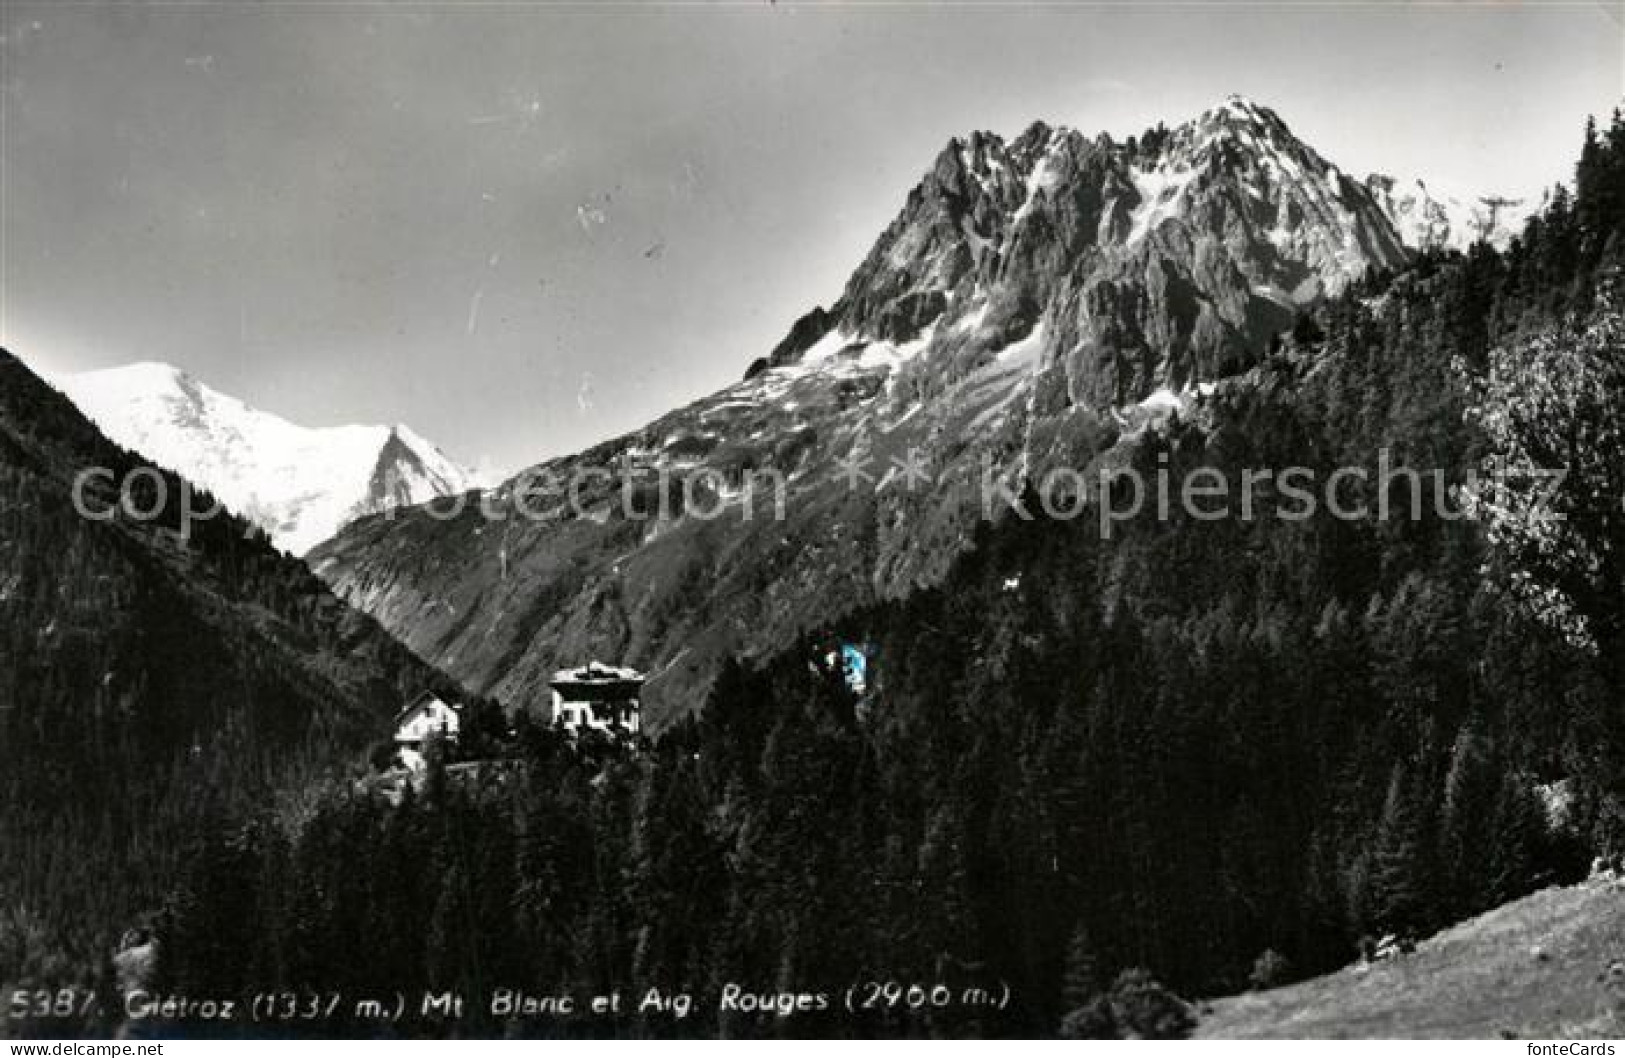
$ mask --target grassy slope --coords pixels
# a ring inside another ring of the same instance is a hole
[[[1625,1035],[1625,883],[1586,885],[1544,890],[1456,926],[1422,943],[1414,955],[1363,967],[1358,966],[1283,988],[1216,1001],[1202,1018],[1196,1035],[1207,1038],[1588,1038]]]

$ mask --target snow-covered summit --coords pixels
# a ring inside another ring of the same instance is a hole
[[[301,555],[359,516],[464,492],[476,486],[472,475],[406,426],[358,425],[317,428],[300,426],[213,389],[172,365],[147,361],[107,369],[52,377],[51,381],[114,441],[210,490],[228,508],[262,526],[280,548]]]
[[[1402,178],[1374,172],[1366,178],[1366,185],[1406,245],[1412,249],[1423,250],[1438,248],[1464,250],[1481,239],[1502,250],[1521,232],[1527,219],[1546,205],[1545,197],[1509,198],[1454,187],[1442,181]]]

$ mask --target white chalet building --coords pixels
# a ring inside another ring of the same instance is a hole
[[[551,720],[575,734],[586,728],[609,734],[617,733],[635,735],[639,730],[640,697],[645,675],[633,669],[606,665],[593,660],[583,667],[556,671],[550,683],[553,692]]]
[[[447,741],[454,741],[459,734],[461,717],[457,708],[447,703],[432,692],[424,691],[396,716],[394,741],[402,762],[413,771],[421,770],[425,763],[423,752],[429,739],[437,735]]]

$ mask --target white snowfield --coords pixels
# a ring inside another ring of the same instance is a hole
[[[1546,207],[1548,195],[1513,199],[1454,186],[1444,181],[1394,177],[1374,172],[1365,183],[1407,246],[1418,250],[1439,248],[1463,251],[1480,239],[1503,251],[1521,233],[1528,218]]]
[[[414,504],[468,491],[478,485],[472,475],[406,426],[359,425],[313,428],[300,426],[214,390],[171,365],[143,362],[109,369],[58,376],[49,379],[115,442],[209,490],[225,507],[263,527],[278,547],[300,556],[356,518],[403,504]]]

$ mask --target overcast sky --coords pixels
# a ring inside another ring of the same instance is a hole
[[[1036,118],[1119,136],[1186,119],[1234,91],[1273,106],[1301,137],[1348,170],[1413,173],[1495,193],[1526,194],[1569,175],[1585,115],[1610,111],[1625,90],[1625,39],[1616,2],[1537,7],[1336,5],[1037,6],[914,4],[559,5],[542,3],[332,4],[281,1],[256,4],[3,4],[0,45],[4,196],[0,341],[48,370],[78,370],[150,358],[178,364],[218,388],[305,424],[406,421],[467,464],[506,471],[605,438],[734,380],[810,306],[830,301],[948,137],[981,127],[1012,135]]]

